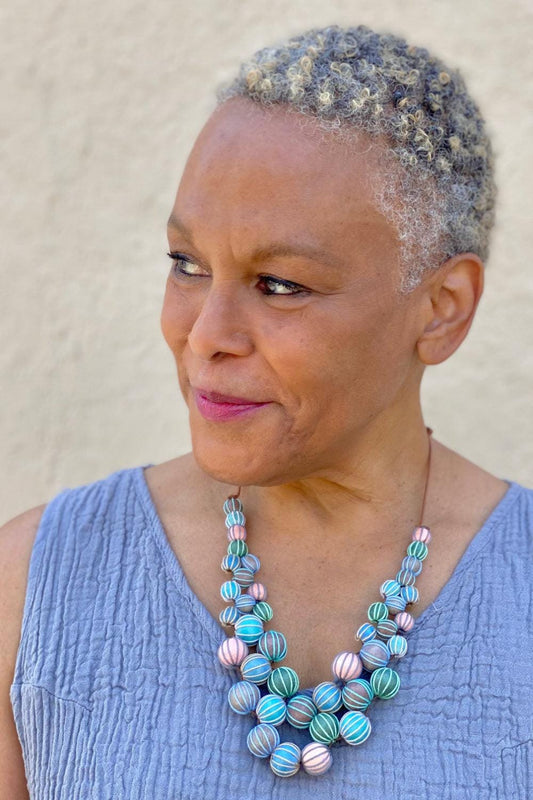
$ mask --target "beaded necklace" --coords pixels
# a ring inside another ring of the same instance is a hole
[[[228,497],[223,506],[229,543],[221,565],[222,570],[234,576],[221,585],[221,597],[229,603],[218,616],[222,624],[234,628],[234,635],[225,639],[217,650],[218,660],[226,669],[240,669],[240,680],[229,689],[228,700],[231,710],[240,715],[253,715],[256,723],[247,736],[247,748],[254,757],[268,759],[272,770],[278,777],[290,777],[303,768],[308,774],[317,776],[325,773],[332,765],[331,745],[341,740],[352,746],[363,744],[371,733],[371,724],[366,712],[374,699],[389,700],[396,695],[400,687],[398,671],[387,665],[407,654],[407,642],[405,635],[413,628],[414,620],[406,607],[417,602],[419,597],[415,582],[426,558],[431,537],[429,528],[422,524],[430,470],[432,429],[427,428],[429,443],[426,479],[419,525],[414,530],[400,569],[394,579],[386,579],[380,588],[381,601],[373,602],[368,609],[368,620],[355,631],[355,638],[361,642],[359,652],[340,652],[332,661],[333,681],[320,682],[314,689],[301,690],[297,672],[289,666],[276,666],[287,655],[287,643],[283,634],[275,630],[264,630],[264,625],[273,618],[272,607],[266,602],[267,589],[255,579],[260,566],[260,560],[247,550],[245,516],[238,492]],[[311,739],[302,749],[292,741],[280,741],[278,727],[285,722],[297,729],[307,729]]]

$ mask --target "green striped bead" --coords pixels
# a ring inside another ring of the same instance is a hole
[[[398,673],[388,667],[384,667],[375,670],[371,675],[370,682],[375,695],[381,699],[390,699],[396,695],[400,687],[400,679]]]
[[[269,603],[265,601],[261,601],[256,603],[252,610],[252,611],[257,617],[265,622],[270,621],[273,616],[273,611]]]
[[[371,622],[378,622],[388,618],[389,612],[387,606],[382,602],[377,602],[370,605],[368,609],[368,617]]]
[[[282,697],[290,697],[297,693],[299,686],[299,678],[295,670],[289,667],[282,666],[273,670],[268,679],[268,687],[271,692]]]
[[[424,561],[428,554],[428,549],[426,544],[420,541],[413,541],[408,545],[407,550],[408,555],[413,556],[420,561]]]
[[[240,539],[236,539],[229,542],[227,549],[227,553],[230,555],[233,554],[242,557],[248,553],[248,547],[245,541]]]
[[[320,712],[314,716],[309,727],[309,733],[314,741],[326,744],[331,744],[339,737],[339,720],[333,713]]]

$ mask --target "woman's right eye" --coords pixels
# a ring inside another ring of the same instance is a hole
[[[173,263],[172,271],[176,274],[184,276],[195,277],[199,276],[202,277],[207,275],[203,267],[202,267],[192,260],[180,253],[172,252],[168,252],[167,255],[172,259]]]

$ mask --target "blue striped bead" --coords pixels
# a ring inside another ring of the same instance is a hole
[[[350,745],[360,745],[368,738],[371,732],[371,727],[370,720],[364,714],[356,710],[345,712],[340,721],[339,732],[341,737]]]
[[[289,777],[297,773],[300,769],[301,751],[299,747],[294,743],[290,742],[283,742],[274,749],[270,758],[270,766],[275,775],[279,777]]]
[[[342,697],[344,705],[351,710],[365,710],[370,704],[374,697],[374,693],[369,682],[361,677],[348,682],[344,687],[342,691]]]
[[[404,598],[400,596],[393,596],[387,598],[385,602],[388,609],[391,614],[395,615],[400,612],[405,610],[406,602]]]
[[[280,741],[280,737],[278,731],[274,726],[264,723],[260,723],[251,729],[247,737],[247,744],[248,748],[253,755],[260,758],[264,758],[269,757]]]
[[[247,568],[242,566],[233,571],[234,580],[242,587],[246,588],[250,586],[254,583],[254,573]]]
[[[225,581],[221,586],[220,593],[223,599],[228,602],[237,598],[241,593],[241,588],[237,582],[233,580]]]
[[[234,525],[245,526],[245,517],[242,511],[231,511],[226,517],[226,527],[229,528]]]
[[[265,632],[258,641],[258,650],[271,661],[277,662],[282,660],[286,656],[287,650],[287,644],[285,636],[281,633],[273,630]]]
[[[339,732],[339,719],[333,714],[323,712],[319,712],[312,720],[309,727],[309,732],[313,740],[319,742],[326,744],[331,744],[338,738]]]
[[[419,594],[418,589],[414,586],[410,585],[402,587],[401,592],[401,596],[406,602],[406,604],[415,603],[419,600]]]
[[[402,569],[397,573],[396,578],[399,583],[403,586],[410,585],[414,585],[415,581],[416,581],[416,577],[412,571],[406,569]]]
[[[392,596],[398,594],[401,588],[400,584],[395,580],[390,579],[385,581],[380,588],[380,593],[382,597]]]
[[[235,497],[228,497],[223,506],[223,510],[226,515],[234,511],[242,511],[243,507],[242,508],[242,503],[239,498]]]
[[[284,699],[277,695],[271,694],[266,694],[258,701],[256,708],[256,714],[260,723],[268,723],[275,726],[279,726],[285,721],[287,712],[286,704]]]
[[[247,613],[251,612],[256,604],[255,599],[246,593],[241,595],[235,599],[235,606],[239,611],[243,613]]]
[[[364,643],[359,654],[362,661],[365,667],[368,671],[372,671],[378,668],[383,667],[387,664],[390,659],[390,654],[387,645],[383,642],[377,639],[366,643]]]
[[[342,705],[342,693],[340,688],[333,682],[326,681],[318,684],[314,689],[312,699],[319,711],[324,712],[332,713],[338,710]]]
[[[381,699],[389,699],[395,696],[400,687],[400,679],[397,673],[392,668],[385,667],[379,669],[372,673],[370,681],[375,695]]]
[[[255,708],[261,696],[258,686],[248,681],[240,681],[231,687],[228,693],[228,701],[230,706],[235,713],[243,715],[251,713]]]
[[[220,612],[219,617],[221,624],[226,625],[234,625],[239,618],[240,614],[238,610],[235,606],[228,606]]]
[[[407,569],[411,571],[416,576],[418,576],[422,570],[423,565],[421,561],[414,556],[408,555],[403,558],[402,563],[402,569]]]
[[[317,713],[317,709],[312,700],[309,696],[302,694],[296,694],[287,702],[287,721],[294,727],[298,729],[303,729],[308,728],[312,719]]]
[[[241,560],[238,555],[232,554],[226,554],[222,560],[221,565],[222,570],[227,572],[231,572],[241,566]]]
[[[249,613],[240,617],[235,624],[235,635],[247,644],[256,644],[262,635],[263,633],[263,621],[253,614]]]
[[[245,657],[240,666],[240,669],[243,679],[259,685],[266,683],[268,678],[272,671],[270,663],[263,655],[256,653],[251,653]]]
[[[250,570],[255,574],[260,568],[260,561],[258,557],[248,552],[241,560],[242,562],[242,566],[244,566]]]
[[[395,635],[389,640],[388,645],[389,651],[391,655],[400,658],[404,656],[407,652],[408,646],[407,640],[403,636],[399,635]]]
[[[363,623],[358,629],[355,634],[356,638],[364,642],[369,641],[375,638],[376,634],[376,627],[369,623]]]

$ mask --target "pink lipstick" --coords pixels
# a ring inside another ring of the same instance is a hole
[[[251,413],[269,404],[267,402],[255,402],[249,399],[225,395],[215,392],[199,389],[193,389],[196,405],[201,415],[206,419],[214,421],[222,421],[229,420],[242,415]]]

